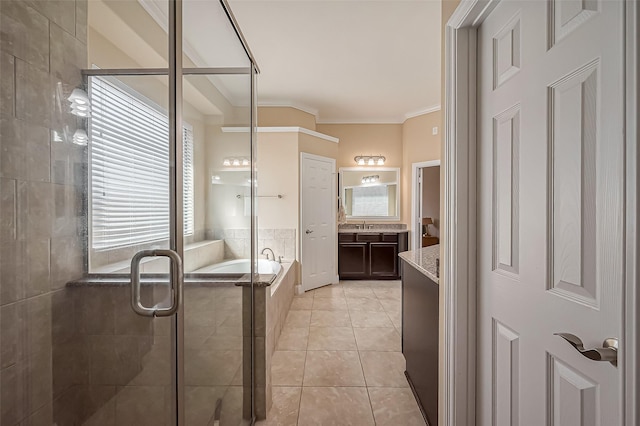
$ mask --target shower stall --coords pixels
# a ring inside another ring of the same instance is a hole
[[[256,63],[226,0],[79,0],[56,2],[0,2],[3,32],[0,48],[0,425],[247,425],[266,412],[264,355],[256,358],[255,289],[275,278],[277,268],[258,271],[256,196]],[[230,262],[245,269],[227,269]]]

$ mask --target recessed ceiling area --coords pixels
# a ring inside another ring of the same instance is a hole
[[[232,11],[261,71],[257,81],[258,106],[291,106],[315,114],[317,123],[401,123],[410,117],[438,109],[440,101],[441,37],[441,0],[389,0],[383,1],[361,0],[229,0]],[[97,33],[143,67],[166,67],[168,43],[168,0],[92,0],[89,9],[90,42],[97,47]],[[207,67],[248,66],[247,58],[218,0],[184,0],[183,5],[183,34],[186,66]],[[188,86],[184,93],[203,114],[219,114],[220,105],[226,104],[235,107],[246,107],[249,97],[246,79],[209,76],[217,95],[206,101]],[[94,48],[91,58],[99,55]]]
[[[258,80],[258,104],[265,106],[294,106],[315,114],[319,123],[400,123],[409,117],[439,108],[440,99],[441,1],[406,1],[398,0],[376,1],[348,1],[314,0],[309,1],[229,0],[232,10],[261,70]]]

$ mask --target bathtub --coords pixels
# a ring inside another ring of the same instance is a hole
[[[210,265],[193,271],[195,273],[211,273],[216,274],[220,273],[225,274],[242,274],[251,272],[251,259],[236,259],[234,260],[230,260],[215,264]],[[278,275],[281,269],[281,265],[277,262],[264,259],[258,259],[258,274],[271,274]]]

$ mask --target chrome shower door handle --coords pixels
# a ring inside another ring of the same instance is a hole
[[[554,335],[560,336],[568,342],[579,352],[584,356],[595,361],[603,361],[610,362],[612,365],[617,366],[618,350],[618,338],[607,338],[603,343],[603,347],[590,349],[585,349],[582,340],[578,337],[569,333],[554,333]]]
[[[137,253],[133,256],[131,263],[131,304],[132,308],[138,315],[150,317],[157,317],[170,316],[177,312],[181,302],[183,285],[183,270],[182,261],[178,253],[172,250],[164,249],[158,249],[156,250],[144,250]],[[146,257],[169,257],[171,264],[170,280],[171,294],[171,305],[165,308],[144,306],[141,301],[140,274],[140,261]]]

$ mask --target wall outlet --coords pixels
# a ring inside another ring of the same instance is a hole
[[[433,127],[432,129],[432,133],[433,135],[437,135],[438,133],[438,127]]]

